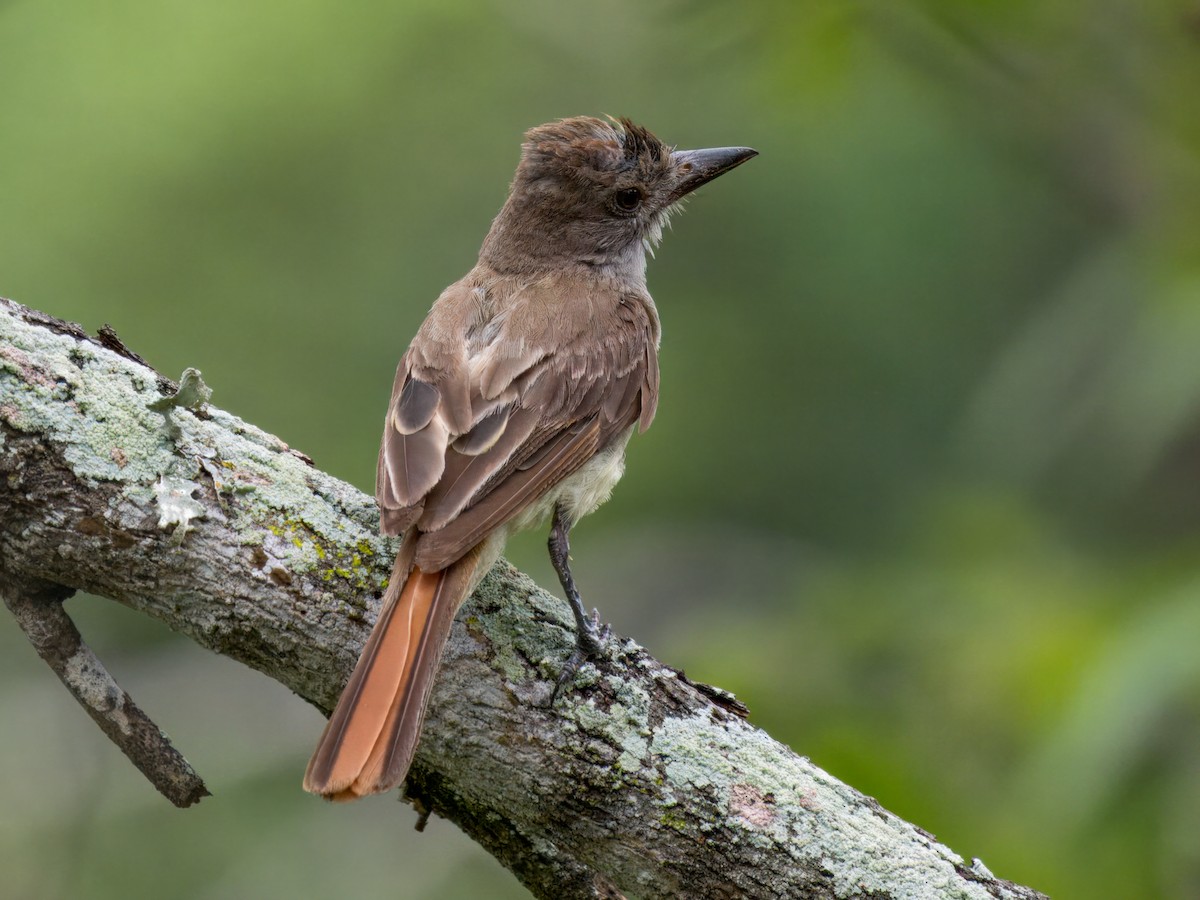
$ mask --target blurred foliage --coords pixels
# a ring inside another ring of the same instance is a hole
[[[0,6],[0,293],[94,328],[105,322],[168,374],[197,365],[223,405],[310,453],[320,465],[370,490],[379,424],[396,360],[438,291],[468,269],[512,171],[522,129],[565,114],[627,114],[681,145],[751,144],[763,157],[700,193],[668,238],[649,275],[664,320],[663,401],[654,430],[631,445],[629,471],[614,500],[576,533],[577,574],[590,602],[669,661],[738,693],[772,734],[1000,874],[1064,897],[1190,898],[1200,895],[1200,271],[1200,6],[1193,0],[907,0],[522,2],[69,2]],[[102,654],[205,774],[217,796],[183,814],[158,801],[59,690],[10,625],[2,633],[5,795],[0,827],[4,897],[523,896],[517,883],[442,822],[422,836],[400,834],[389,802],[332,809],[300,794],[299,777],[321,717],[278,689],[104,602],[81,598],[71,606]],[[516,542],[514,559],[553,585],[537,534]]]

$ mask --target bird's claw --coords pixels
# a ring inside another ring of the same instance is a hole
[[[601,623],[599,611],[593,607],[591,618],[584,621],[586,626],[577,631],[577,651],[582,650],[586,657],[595,657],[602,654],[604,644],[610,636],[610,625]]]
[[[584,662],[602,655],[605,642],[610,638],[610,625],[601,623],[598,610],[593,609],[591,618],[583,620],[577,630],[575,647],[564,664],[551,695],[549,705],[553,706],[562,689],[572,681]]]

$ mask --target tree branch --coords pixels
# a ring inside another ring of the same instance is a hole
[[[0,571],[0,596],[33,646],[93,720],[165,797],[178,807],[185,808],[210,795],[202,780],[162,732],[120,687],[85,642],[61,603],[74,591],[51,583],[30,583]]]
[[[970,863],[742,720],[738,706],[722,693],[695,685],[627,639],[610,641],[606,658],[582,668],[572,690],[548,707],[555,678],[573,643],[572,620],[566,606],[502,561],[459,613],[407,788],[416,805],[452,820],[506,865],[539,897],[887,897],[1036,898],[1038,892],[993,878],[979,862]],[[20,585],[38,585],[58,598],[71,588],[111,598],[157,618],[211,650],[241,660],[327,711],[332,707],[369,629],[396,546],[376,533],[376,508],[371,498],[320,471],[281,441],[212,406],[195,372],[179,388],[150,369],[109,331],[101,344],[76,327],[0,299],[0,577],[6,597],[25,597]]]

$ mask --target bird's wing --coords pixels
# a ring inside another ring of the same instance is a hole
[[[649,426],[658,394],[657,320],[648,301],[610,289],[584,288],[578,280],[560,278],[524,285],[492,304],[483,288],[454,287],[439,300],[401,362],[390,402],[379,460],[377,491],[385,531],[397,534],[415,523],[419,542],[417,564],[428,570],[448,566],[499,525],[518,515],[634,423]]]

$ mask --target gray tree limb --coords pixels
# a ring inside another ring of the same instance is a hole
[[[555,678],[573,643],[572,621],[566,606],[502,561],[459,613],[407,789],[417,806],[453,820],[508,867],[539,897],[855,898],[1036,898],[1042,894],[994,877],[815,766],[742,719],[737,703],[717,690],[695,685],[626,638],[609,641],[606,658],[582,668],[573,689],[547,707]],[[377,534],[374,500],[322,472],[278,439],[212,406],[195,372],[176,387],[124,348],[110,330],[93,340],[79,328],[0,299],[0,585],[36,633],[44,612],[73,589],[108,597],[155,617],[213,651],[243,661],[327,711],[333,706],[368,632],[396,546]],[[73,692],[88,706],[88,671],[110,698],[119,691],[99,666],[81,667],[75,660]],[[58,653],[63,670],[81,645],[68,642]]]
[[[102,730],[165,797],[178,807],[185,808],[210,795],[202,780],[161,731],[121,688],[84,641],[61,603],[75,591],[49,582],[31,582],[0,570],[0,596],[37,652],[58,676],[64,685]]]

